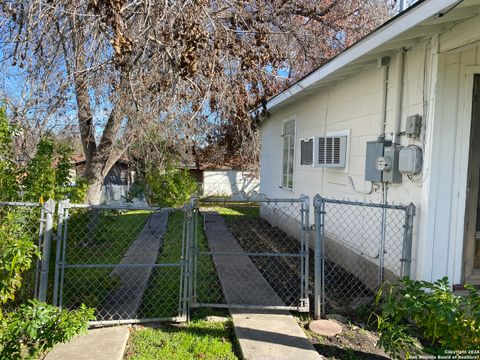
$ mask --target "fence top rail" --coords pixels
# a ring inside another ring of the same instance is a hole
[[[7,206],[26,207],[42,207],[42,204],[38,203],[24,202],[0,202],[0,206]]]
[[[212,198],[198,198],[196,202],[203,203],[227,203],[225,202],[232,203],[304,203],[306,198],[253,198],[255,197],[247,198],[227,198],[229,197],[223,198]]]
[[[96,205],[84,204],[68,203],[63,205],[63,208],[67,209],[68,208],[82,208],[87,209],[110,210],[126,210],[133,211],[137,210],[150,211],[183,211],[186,209],[184,208],[162,207],[142,206],[117,205]]]
[[[365,207],[378,208],[382,208],[396,210],[407,210],[410,205],[396,204],[388,204],[363,202],[359,201],[345,200],[340,200],[328,198],[321,198],[322,203],[339,204],[356,206]]]

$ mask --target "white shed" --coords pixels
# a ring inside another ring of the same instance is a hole
[[[261,119],[260,191],[271,197],[295,197],[305,194],[312,197],[319,192],[322,196],[370,201],[382,201],[381,184],[365,180],[373,175],[366,172],[367,143],[381,139],[421,152],[423,159],[420,172],[413,175],[401,174],[401,183],[386,183],[388,202],[415,203],[417,210],[414,228],[412,277],[432,281],[447,275],[454,284],[480,283],[480,241],[475,237],[480,227],[479,215],[480,133],[480,0],[422,0],[267,102],[268,115]],[[338,150],[343,149],[346,153],[336,152],[337,159],[326,160],[322,147],[330,136],[339,139]],[[344,161],[335,167],[324,165]]]

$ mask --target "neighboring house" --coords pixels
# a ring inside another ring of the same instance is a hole
[[[113,204],[118,203],[122,203],[125,201],[125,197],[129,191],[134,179],[134,171],[130,170],[128,163],[125,159],[119,159],[110,170],[104,180],[102,187],[101,203]],[[71,161],[73,166],[71,172],[73,178],[83,176],[85,172],[86,160],[84,154],[78,154],[73,156]]]
[[[238,169],[228,166],[223,166],[208,164],[208,166],[204,167],[200,164],[199,166],[191,165],[182,166],[183,169],[188,169],[190,175],[196,180],[199,187],[201,196],[223,196],[227,197],[235,194],[244,193],[248,195],[259,191],[260,182],[253,172],[246,170]]]
[[[229,196],[243,192],[248,195],[255,191],[259,192],[259,179],[254,176],[251,172],[242,170],[226,168],[227,169],[215,169],[202,170],[202,196]]]
[[[260,191],[270,197],[297,197],[304,193],[311,197],[318,193],[325,197],[345,198],[366,201],[382,201],[382,181],[388,180],[386,196],[389,202],[406,203],[413,202],[416,206],[412,259],[412,278],[432,281],[447,275],[455,284],[472,283],[480,284],[480,216],[479,206],[480,160],[480,49],[480,0],[422,0],[267,102],[266,107],[270,115],[261,118]],[[402,173],[397,172],[399,165],[385,157],[390,150],[401,157]],[[399,147],[389,146],[391,142],[409,148],[398,154]],[[383,173],[379,170],[389,166],[391,170]]]

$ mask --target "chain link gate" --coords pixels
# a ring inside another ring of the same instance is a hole
[[[247,198],[243,197],[194,199],[194,226],[192,248],[190,259],[192,274],[192,286],[190,290],[190,306],[198,307],[277,309],[284,309],[309,312],[309,249],[308,245],[309,223],[309,197],[293,199],[268,199],[261,196]]]
[[[377,290],[385,280],[394,281],[399,278],[410,275],[410,270],[413,228],[413,220],[415,213],[414,204],[406,205],[378,204],[344,200],[326,199],[318,195],[314,197],[315,229],[315,317],[319,318],[328,309],[332,311],[348,312],[371,303]]]
[[[90,325],[102,325],[162,321],[184,321],[188,319],[187,298],[189,275],[187,258],[190,245],[186,241],[192,237],[188,233],[192,227],[192,210],[187,207],[181,209],[122,206],[96,206],[80,204],[72,204],[67,201],[59,203],[54,289],[54,304],[71,310],[83,304],[96,309],[96,319]]]

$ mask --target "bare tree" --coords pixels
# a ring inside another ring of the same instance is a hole
[[[0,14],[1,57],[3,66],[15,69],[6,81],[21,78],[29,96],[17,94],[21,101],[14,102],[15,96],[6,95],[15,109],[27,104],[26,110],[21,114],[17,111],[19,118],[38,121],[45,127],[63,124],[71,118],[76,120],[86,158],[86,176],[90,184],[87,200],[91,203],[99,203],[102,182],[109,170],[134,140],[139,138],[150,123],[157,122],[165,137],[177,138],[185,142],[200,143],[211,129],[229,124],[241,124],[249,119],[248,110],[273,94],[293,79],[304,74],[382,22],[389,14],[387,0],[300,0],[249,0],[241,1],[219,0],[76,0],[2,0]],[[41,109],[33,116],[30,109],[34,105]]]

